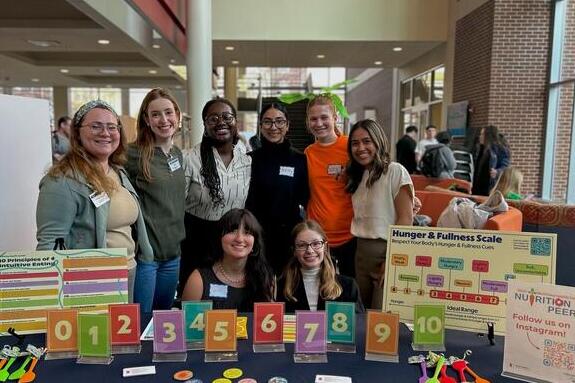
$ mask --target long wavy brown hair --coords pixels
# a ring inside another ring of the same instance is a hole
[[[325,300],[333,300],[337,298],[342,294],[343,290],[341,286],[336,279],[336,270],[330,255],[326,234],[318,223],[313,220],[307,220],[296,225],[291,234],[295,253],[295,240],[300,233],[306,230],[310,230],[319,234],[325,243],[324,254],[324,258],[320,268],[320,275],[319,296]],[[297,302],[297,298],[293,295],[300,283],[303,283],[301,279],[300,266],[299,260],[295,254],[288,263],[284,272],[285,285],[283,292],[285,298],[290,301]]]
[[[162,88],[154,88],[148,92],[141,104],[137,119],[137,138],[134,144],[137,146],[140,153],[140,169],[146,181],[151,182],[152,178],[150,166],[151,161],[155,148],[155,137],[153,132],[146,119],[149,105],[153,101],[162,98],[167,99],[171,102],[178,117],[178,126],[181,120],[181,111],[175,98],[166,90]]]
[[[102,109],[111,112],[115,117],[119,128],[120,138],[119,146],[111,155],[108,160],[110,166],[114,168],[122,167],[126,161],[126,140],[121,122],[117,114],[112,107],[108,104],[99,100],[95,100],[88,103],[79,108],[73,119],[70,135],[70,151],[56,164],[52,166],[47,174],[54,177],[59,177],[66,176],[77,180],[89,184],[94,191],[98,193],[105,192],[110,195],[115,191],[117,187],[115,182],[106,176],[103,169],[92,155],[86,150],[82,144],[79,131],[83,123],[88,112],[94,109]]]

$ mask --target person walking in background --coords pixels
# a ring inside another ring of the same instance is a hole
[[[418,164],[423,156],[428,145],[437,144],[438,142],[435,137],[436,137],[437,130],[434,125],[427,125],[425,132],[425,138],[421,139],[418,143],[416,149],[416,161]]]
[[[354,279],[337,273],[329,252],[329,245],[325,234],[318,222],[307,220],[296,225],[292,233],[292,248],[293,254],[278,285],[277,294],[277,301],[285,302],[285,311],[292,313],[296,310],[325,310],[325,301],[355,302],[356,312],[361,313],[365,311],[361,299],[358,287]]]
[[[396,154],[397,162],[405,167],[409,174],[414,174],[417,168],[416,153],[417,142],[416,140],[418,131],[417,127],[413,126],[408,126],[403,137],[396,143]]]
[[[204,122],[204,132],[201,143],[184,154],[184,165],[186,192],[185,217],[186,238],[182,244],[182,262],[180,270],[178,291],[180,295],[192,271],[197,268],[210,266],[215,250],[213,246],[219,239],[218,221],[227,212],[233,208],[244,208],[249,187],[251,170],[251,158],[236,145],[238,141],[237,116],[236,109],[228,99],[218,98],[207,102],[202,111],[202,118]]]
[[[280,275],[292,255],[291,249],[291,232],[294,226],[301,221],[300,207],[306,207],[309,197],[308,177],[306,159],[303,153],[292,147],[286,136],[289,129],[289,120],[287,110],[282,104],[274,103],[263,106],[260,117],[261,147],[250,153],[252,160],[250,188],[246,202],[246,206],[256,217],[264,229],[264,240],[268,261],[271,265],[276,275]]]
[[[128,272],[127,281],[128,301],[133,302],[136,274],[136,262],[153,262],[154,256],[148,237],[140,200],[123,167],[125,162],[126,140],[119,117],[112,107],[104,101],[94,100],[82,105],[75,114],[70,135],[70,152],[50,168],[47,175],[41,180],[36,213],[37,235],[37,250],[52,250],[55,246],[55,241],[61,238],[66,249],[126,248],[127,253],[127,264]]]
[[[155,309],[171,309],[177,285],[180,262],[180,245],[185,235],[184,222],[185,180],[182,165],[183,158],[180,149],[174,145],[172,139],[179,126],[181,115],[181,111],[174,97],[167,90],[156,88],[146,94],[139,111],[137,121],[137,138],[135,143],[129,146],[127,169],[133,183],[140,196],[148,233],[154,252],[153,260],[138,261],[134,301],[140,303],[142,312],[150,312]]]
[[[421,173],[428,177],[432,177],[440,179],[450,179],[454,178],[454,171],[457,167],[457,163],[454,154],[449,146],[451,139],[450,135],[447,131],[443,131],[436,135],[438,143],[429,145],[427,147],[420,164]]]
[[[474,152],[474,157],[475,169],[472,188],[472,194],[477,195],[488,195],[495,184],[499,176],[504,169],[510,165],[510,156],[509,149],[504,145],[500,141],[498,130],[496,126],[487,126],[479,130],[479,134]]]
[[[350,232],[357,238],[357,250],[355,255],[356,279],[360,289],[362,300],[366,307],[377,309],[382,308],[383,286],[389,225],[413,225],[413,201],[415,194],[411,178],[405,168],[400,163],[390,161],[390,145],[382,127],[371,119],[358,121],[351,129],[348,145],[349,162],[347,168],[348,179],[346,189],[352,195],[353,209],[353,219]]]
[[[340,274],[355,277],[355,266],[354,261],[356,241],[350,230],[353,211],[350,194],[345,191],[346,178],[345,169],[348,159],[347,149],[348,137],[341,135],[336,128],[337,116],[336,108],[330,96],[326,94],[317,96],[308,103],[307,110],[307,127],[317,140],[305,149],[309,177],[310,197],[307,209],[308,218],[317,221],[325,231],[329,242],[332,257],[336,259]]]
[[[72,122],[71,118],[67,116],[63,116],[58,119],[58,126],[56,130],[52,133],[52,156],[53,162],[60,161],[63,157],[70,149],[70,144],[71,126]]]

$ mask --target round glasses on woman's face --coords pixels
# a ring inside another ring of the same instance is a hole
[[[310,245],[313,250],[317,251],[322,249],[326,241],[322,240],[316,240],[318,241],[306,242],[296,242],[295,245],[295,249],[298,251],[302,252],[307,250]]]
[[[205,120],[205,123],[210,126],[214,126],[218,124],[221,120],[222,121],[227,124],[229,124],[233,123],[235,119],[235,115],[234,115],[230,113],[223,113],[220,115],[216,114],[212,114],[208,116]]]
[[[261,123],[262,127],[270,129],[274,124],[278,129],[280,129],[285,128],[287,124],[287,120],[282,118],[272,119],[264,118],[266,119],[262,119]]]
[[[120,131],[120,127],[118,125],[114,124],[106,124],[99,122],[91,122],[93,123],[89,123],[81,125],[80,127],[89,127],[91,131],[91,133],[96,134],[100,134],[105,130],[106,130],[111,134],[116,133]]]

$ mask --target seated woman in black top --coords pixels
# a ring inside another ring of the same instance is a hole
[[[215,263],[210,268],[201,268],[194,271],[187,280],[182,296],[182,300],[213,300],[213,309],[236,309],[244,312],[253,310],[253,303],[271,301],[273,296],[273,274],[265,258],[263,249],[261,227],[252,213],[245,209],[232,209],[222,216],[219,222],[221,237],[221,242],[217,249]]]
[[[285,312],[293,312],[297,310],[309,310],[313,311],[325,309],[325,301],[355,302],[357,313],[365,312],[359,293],[358,287],[354,279],[337,274],[329,252],[329,248],[326,235],[320,225],[312,220],[307,220],[295,226],[292,232],[294,248],[294,255],[289,262],[278,284],[278,294],[277,301],[285,302]]]

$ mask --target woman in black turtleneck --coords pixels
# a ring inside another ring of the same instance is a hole
[[[283,105],[276,103],[264,105],[260,117],[261,147],[250,153],[252,157],[251,180],[246,204],[246,208],[253,212],[264,229],[264,238],[266,250],[266,256],[276,275],[280,275],[292,255],[291,248],[291,231],[296,224],[302,221],[299,205],[305,209],[309,198],[308,177],[306,159],[304,154],[291,146],[289,140],[285,137],[289,127],[289,121],[287,111]]]

